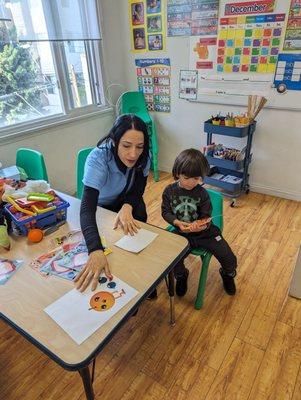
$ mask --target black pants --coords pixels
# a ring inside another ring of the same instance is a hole
[[[205,231],[201,232],[200,235],[187,234],[179,232],[176,233],[188,239],[191,249],[199,248],[200,247],[204,249],[209,251],[216,257],[225,273],[229,275],[235,276],[237,265],[237,259],[227,242],[222,236],[220,229],[216,225],[211,224],[209,228]],[[174,267],[175,278],[179,278],[185,274],[184,258]]]
[[[137,204],[133,209],[132,214],[133,214],[133,218],[137,220],[142,222],[146,222],[147,220],[146,206],[142,197]],[[125,203],[118,201],[117,201],[107,205],[102,205],[101,207],[109,210],[115,212],[119,212],[122,207]]]

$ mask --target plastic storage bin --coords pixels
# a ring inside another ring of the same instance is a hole
[[[207,153],[206,157],[210,165],[218,166],[222,168],[225,168],[235,170],[241,170],[245,167],[244,166],[245,159],[238,161],[233,161],[221,158],[215,157],[213,157],[213,152],[208,152],[208,155]]]
[[[28,234],[28,230],[35,228],[43,229],[56,224],[67,219],[67,208],[71,205],[66,201],[57,195],[58,201],[59,205],[56,205],[56,209],[44,213],[38,214],[35,216],[29,216],[22,213],[12,213],[11,210],[13,206],[10,204],[5,205],[5,212],[7,217],[11,220],[12,228],[13,232],[17,234],[26,236]]]
[[[218,187],[224,190],[233,194],[238,193],[241,191],[243,183],[243,172],[222,168],[216,166],[212,168],[211,168],[209,176],[205,177],[204,182],[207,184]],[[222,180],[216,179],[211,175],[216,174],[214,173],[225,175],[230,175],[239,178],[241,178],[241,181],[237,183],[226,182]]]
[[[210,120],[207,120],[204,124],[204,131],[208,133],[226,136],[239,137],[243,137],[248,136],[249,130],[249,125],[244,127],[238,128],[240,127],[229,127],[222,125],[213,125],[210,118]],[[256,125],[256,121],[254,121],[251,125],[253,130],[255,130]]]

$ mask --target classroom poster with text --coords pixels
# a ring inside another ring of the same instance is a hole
[[[170,77],[171,75],[170,58],[157,58],[155,59],[136,59],[135,61],[138,85],[138,90],[144,93],[145,98],[147,105],[148,111],[165,112],[170,112]]]
[[[301,0],[292,0],[291,3],[289,13],[285,38],[283,49],[286,51],[292,51],[301,50]]]

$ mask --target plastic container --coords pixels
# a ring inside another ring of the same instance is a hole
[[[242,189],[243,181],[243,172],[232,170],[227,169],[215,166],[215,167],[211,168],[210,174],[211,176],[209,176],[205,177],[204,182],[207,184],[218,187],[224,190],[233,194],[239,193]],[[227,175],[231,175],[241,179],[241,181],[237,183],[226,182],[215,178],[211,175],[218,173],[217,174]]]
[[[208,120],[204,123],[204,130],[206,133],[210,133],[220,135],[236,137],[244,137],[248,135],[250,125],[243,127],[230,127],[223,125],[213,125],[211,120],[212,119]],[[254,132],[256,125],[256,121],[254,121],[251,125],[251,126]]]
[[[231,170],[236,170],[238,171],[243,169],[245,160],[244,159],[239,161],[233,161],[221,158],[215,157],[213,157],[213,152],[209,152],[206,156],[207,159],[210,165],[217,166],[223,168],[225,168]],[[251,161],[251,157],[250,155],[249,162],[250,163]]]
[[[43,229],[56,224],[62,221],[65,221],[67,217],[67,208],[71,205],[66,201],[58,196],[56,196],[58,204],[55,209],[35,216],[27,216],[23,213],[23,217],[20,217],[20,212],[15,214],[11,212],[13,206],[10,204],[5,205],[5,211],[6,215],[11,221],[12,229],[14,233],[21,235],[27,236],[29,230],[35,228]]]

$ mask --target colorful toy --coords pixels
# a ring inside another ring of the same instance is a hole
[[[35,229],[30,229],[28,232],[27,238],[29,242],[35,243],[39,243],[43,238],[44,235],[42,230],[41,229],[33,228]]]

